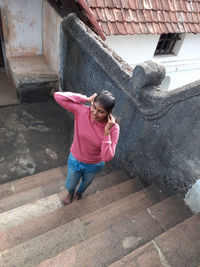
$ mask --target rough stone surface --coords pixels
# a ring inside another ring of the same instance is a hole
[[[24,222],[23,224],[18,224],[19,220],[20,219],[16,219],[13,223],[11,219],[10,223],[15,224],[16,220],[18,225],[12,227],[12,228],[5,229],[4,225],[5,230],[0,232],[0,251],[10,248],[16,245],[26,241],[37,236],[53,229],[59,226],[67,223],[77,218],[88,214],[94,211],[121,199],[126,197],[128,199],[130,198],[127,196],[141,189],[142,188],[138,186],[138,182],[134,180],[130,180],[130,181],[116,185],[101,192],[92,195],[86,198],[81,201],[74,202],[68,206],[61,208],[57,209],[53,212],[45,214],[41,216],[32,218],[29,215],[29,220]],[[148,199],[147,201],[138,205],[141,207],[149,204]],[[4,216],[1,220],[7,220],[7,223],[9,223],[9,217]],[[131,209],[130,205],[127,209]],[[27,218],[28,215],[25,214]],[[10,213],[7,213],[8,216]],[[141,195],[144,196],[144,194]]]
[[[10,196],[14,194],[13,187],[13,183],[9,182],[11,183],[7,183],[0,186],[0,199]]]
[[[156,266],[175,267],[198,267],[200,263],[200,253],[199,255],[200,247],[199,237],[200,235],[200,218],[199,214],[188,219],[154,239],[154,240],[139,248],[120,260],[110,265],[110,267],[124,267],[128,266],[139,267],[152,267]]]
[[[130,218],[141,211],[144,210],[152,205],[151,201],[146,197],[143,191],[140,191],[140,192],[133,194],[122,199],[112,203],[108,205],[103,208],[97,210],[97,211],[82,217],[82,221],[86,224],[86,228],[90,236],[92,236],[98,233],[105,231],[109,226],[114,225],[118,223],[123,219]]]
[[[128,266],[139,267],[152,267],[156,266],[175,267],[199,267],[200,261],[200,243],[199,239],[200,235],[200,215],[198,214],[188,219],[177,225],[171,229],[157,237],[152,241],[139,248],[120,260],[110,265],[110,267],[124,267]]]
[[[38,186],[29,190],[26,190],[8,197],[1,199],[0,204],[0,213],[3,212],[16,208],[16,207],[24,205],[45,197],[51,195],[58,193],[61,191],[65,190],[65,180],[63,179],[59,179],[56,181],[50,182],[46,185],[40,186]]]
[[[165,76],[165,70],[164,66],[159,65],[155,63],[152,61],[147,61],[138,65],[134,68],[133,73],[128,90],[130,90],[131,95],[136,96],[138,97],[142,90],[141,89],[145,87],[160,85]]]
[[[192,212],[185,204],[182,198],[178,195],[175,195],[171,197],[163,201],[163,202],[153,206],[149,208],[149,210],[152,215],[152,216],[156,217],[160,224],[163,228],[165,231],[179,223],[193,215],[192,214]]]
[[[136,175],[140,177],[148,184],[156,183],[165,193],[172,194],[176,192],[186,193],[199,177],[200,169],[199,170],[200,152],[199,144],[200,128],[199,110],[200,86],[200,80],[196,82],[169,92],[163,90],[158,86],[164,76],[164,69],[151,62],[146,62],[134,68],[134,76],[130,69],[121,61],[116,59],[113,55],[75,16],[71,14],[62,22],[61,39],[61,85],[64,91],[70,90],[88,95],[106,89],[112,92],[116,97],[116,105],[114,113],[120,123],[121,129],[119,142],[116,151],[115,166],[123,167],[131,175]],[[140,72],[140,76],[135,74]],[[193,132],[188,130],[193,128]]]
[[[49,213],[63,206],[62,202],[57,194],[38,200],[32,203],[27,204],[5,212],[1,214],[0,227],[0,231],[4,230],[8,228],[16,225],[21,224],[26,221],[27,221],[32,218],[37,217],[41,215]]]
[[[159,267],[163,266],[168,267],[170,266],[163,265],[160,259],[159,254],[155,247],[154,247],[153,243],[150,242],[139,248],[134,252],[124,257],[120,260],[108,266],[111,267]]]
[[[87,239],[87,234],[85,230],[82,222],[78,219],[72,222],[55,229],[35,238],[30,240],[11,249],[7,251],[0,253],[0,265],[9,267],[14,266],[34,266],[44,260],[48,258],[56,255],[62,251]]]
[[[150,185],[152,186],[146,188],[145,190],[144,188],[144,191],[147,196],[151,201],[154,205],[155,204],[167,198],[167,196],[160,190],[159,189],[155,184]]]
[[[0,213],[2,213],[9,210],[33,201],[44,197],[44,194],[41,186],[18,194],[12,195],[12,196],[1,199],[0,204]]]
[[[49,170],[39,173],[40,174],[31,175],[27,177],[19,179],[13,182],[13,185],[15,193],[23,192],[24,191],[34,188],[38,186],[46,186],[51,185],[51,182],[54,182],[59,181],[64,179],[64,177],[62,173],[60,168],[55,168],[50,170]]]
[[[198,267],[200,263],[200,214],[197,214],[181,223],[168,231],[164,233],[159,237],[154,240],[157,245],[160,249],[166,260],[170,267],[171,266],[181,267],[183,266]]]
[[[70,266],[106,266],[119,258],[124,256],[161,233],[162,233],[162,230],[158,223],[146,212],[141,216],[135,216],[134,220],[126,219],[128,220],[123,220],[119,223],[111,227],[104,232],[93,237],[88,240],[61,253],[57,256],[45,262],[40,264],[39,266],[63,266],[66,261]]]

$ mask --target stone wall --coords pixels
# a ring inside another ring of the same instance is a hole
[[[199,116],[200,90],[200,81],[194,83],[170,92],[163,91],[159,86],[165,75],[165,68],[152,62],[145,62],[132,69],[120,58],[113,52],[91,31],[74,15],[70,14],[62,23],[61,30],[60,59],[61,57],[60,76],[61,85],[64,91],[74,91],[89,95],[104,89],[111,91],[116,97],[117,102],[114,114],[119,119],[121,130],[120,137],[115,158],[112,164],[122,167],[131,175],[138,175],[142,180],[148,184],[155,182],[163,190],[169,194],[179,192],[183,194],[187,193],[191,186],[198,180],[200,172],[200,120]]]

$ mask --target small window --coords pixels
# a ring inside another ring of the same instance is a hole
[[[174,49],[175,45],[178,40],[181,40],[180,34],[174,34],[168,33],[170,34],[163,34],[161,35],[157,46],[155,51],[154,56],[161,55],[173,55],[174,53]]]

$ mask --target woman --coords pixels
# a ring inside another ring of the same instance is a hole
[[[74,114],[75,123],[74,130],[74,139],[70,149],[70,154],[68,160],[68,172],[66,182],[66,186],[68,193],[64,201],[64,205],[70,204],[73,199],[77,200],[81,199],[82,195],[94,179],[95,175],[102,170],[106,162],[110,161],[114,157],[115,151],[119,136],[119,127],[111,113],[115,105],[115,99],[111,93],[107,91],[103,91],[97,95],[96,93],[89,97],[78,93],[66,92],[57,92],[53,95],[57,103]],[[91,102],[91,106],[82,105],[87,102]],[[81,182],[75,194],[75,190],[80,180],[81,178]]]

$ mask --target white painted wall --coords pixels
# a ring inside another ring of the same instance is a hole
[[[152,60],[156,62],[165,66],[166,70],[166,76],[164,80],[161,85],[162,88],[168,90],[172,90],[192,82],[196,80],[200,79],[200,51],[199,47],[200,39],[200,34],[188,34],[182,35],[183,41],[179,42],[178,46],[181,45],[181,46],[177,48],[177,55],[169,56],[162,56],[154,57],[154,53],[160,36],[158,35],[154,35],[112,36],[108,36],[106,42],[110,48],[114,50],[118,54],[129,64],[134,67],[136,63],[140,63],[146,60]]]
[[[53,71],[57,74],[59,74],[60,57],[59,53],[60,39],[60,26],[62,19],[51,6],[46,0],[44,0],[43,5],[43,54],[47,63]]]
[[[134,65],[150,59],[152,58],[157,44],[159,39],[159,35],[131,35],[117,36],[113,35],[111,36],[107,36],[105,43],[128,63],[133,66]]]
[[[19,56],[42,55],[42,0],[1,0],[0,5],[1,3],[2,14],[3,20],[4,36],[6,43],[6,51],[7,57],[15,56]]]
[[[185,201],[186,203],[191,209],[194,213],[196,213],[200,212],[200,179],[198,180],[197,180],[195,184],[193,186],[188,192],[185,197]]]

